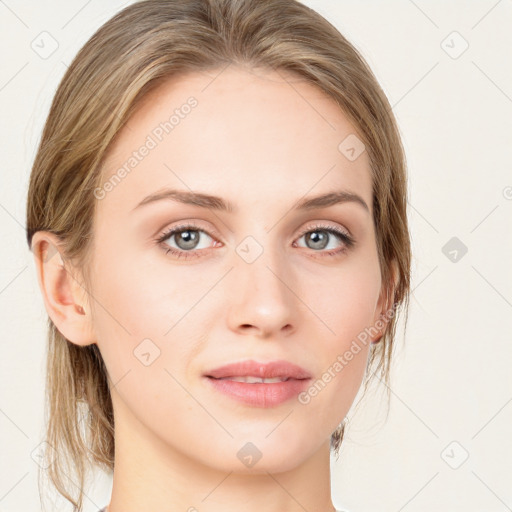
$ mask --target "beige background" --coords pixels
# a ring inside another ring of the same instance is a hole
[[[334,504],[354,512],[512,511],[512,371],[512,142],[512,1],[385,1],[309,0],[305,2],[331,21],[364,54],[391,102],[401,130],[409,162],[410,180],[409,214],[413,241],[413,292],[405,341],[401,338],[391,386],[391,408],[387,419],[383,387],[366,396],[353,415],[339,460],[332,460]],[[37,2],[0,0],[0,138],[1,142],[0,189],[0,306],[2,329],[0,416],[0,512],[40,510],[37,483],[37,464],[32,458],[43,435],[43,390],[46,316],[24,230],[26,192],[30,170],[42,128],[55,88],[74,55],[95,30],[127,3],[74,0]],[[96,511],[109,501],[110,479],[100,476],[87,490],[86,511]],[[60,501],[55,510],[71,510]],[[468,249],[461,258],[462,244]]]

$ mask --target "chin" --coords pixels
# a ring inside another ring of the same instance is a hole
[[[306,460],[321,447],[324,439],[318,438],[317,440],[305,431],[303,435],[290,435],[290,429],[282,431],[282,435],[277,435],[277,429],[282,428],[282,425],[269,435],[268,434],[272,429],[257,433],[253,431],[250,435],[236,436],[225,443],[215,443],[217,450],[208,452],[206,464],[223,471],[244,474],[254,474],[279,473],[290,471],[298,466]]]

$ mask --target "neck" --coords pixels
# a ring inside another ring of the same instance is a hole
[[[174,446],[170,446],[152,433],[118,404],[117,413],[124,416],[121,421],[116,421],[115,440],[116,449],[112,496],[107,512],[138,512],[142,510],[157,510],[161,512],[180,510],[194,512],[201,510],[211,512],[237,512],[241,510],[248,512],[320,512],[336,512],[331,500],[330,477],[330,448],[329,439],[315,452],[295,468],[282,472],[268,472],[261,464],[258,472],[243,473],[218,469],[191,458]]]

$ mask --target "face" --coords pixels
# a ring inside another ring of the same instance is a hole
[[[246,471],[238,451],[258,449],[262,457],[252,471],[286,471],[320,450],[349,409],[363,379],[370,343],[363,344],[341,368],[337,364],[364,329],[373,325],[381,312],[381,279],[373,222],[371,173],[366,151],[351,159],[338,147],[345,138],[358,133],[333,101],[304,81],[273,72],[245,70],[232,66],[219,73],[192,73],[176,78],[150,93],[118,136],[103,167],[103,188],[97,189],[90,307],[94,315],[94,333],[110,376],[117,425],[128,425],[166,450],[226,471]],[[262,389],[251,393],[252,401],[225,393],[206,376],[222,365],[249,360],[257,362],[287,361],[304,369],[311,379],[291,384],[226,384],[229,389],[246,393],[249,385]],[[332,204],[325,199],[301,208],[301,203],[318,196],[344,193],[354,195]]]

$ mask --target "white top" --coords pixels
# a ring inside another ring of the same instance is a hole
[[[100,510],[98,511],[101,512],[107,512],[107,506],[106,506]],[[336,510],[336,512],[348,512],[350,511],[344,510]]]

